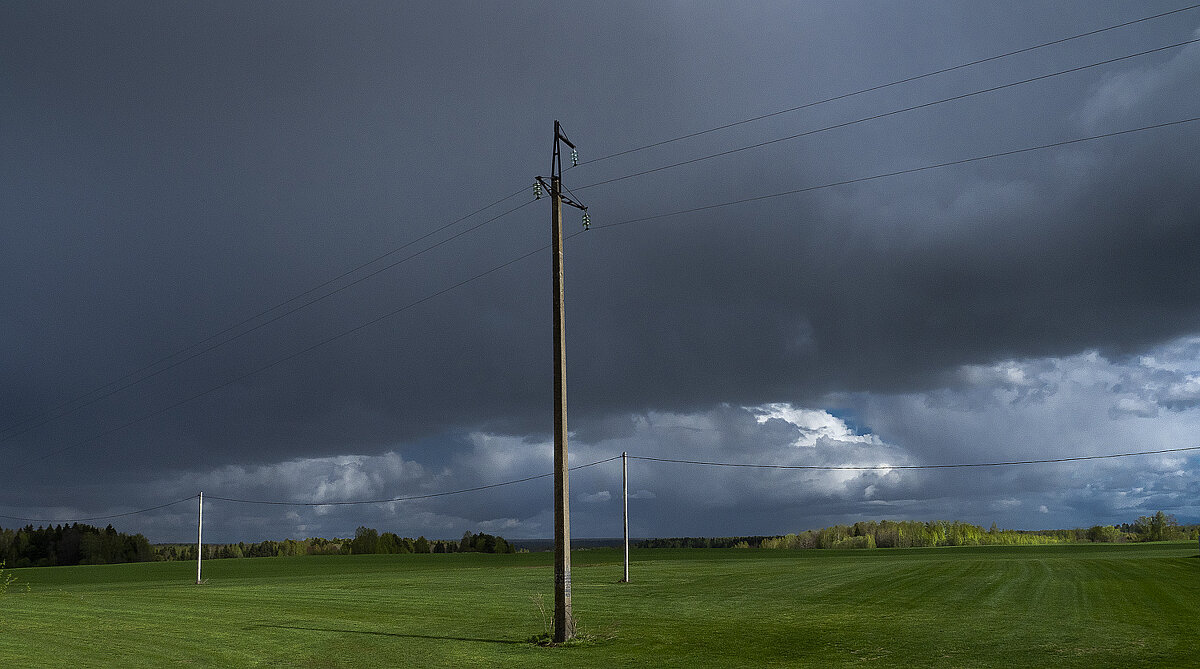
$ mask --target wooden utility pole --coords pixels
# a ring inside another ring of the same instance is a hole
[[[566,408],[565,308],[564,304],[561,193],[560,175],[554,174],[551,183],[552,209],[554,331],[554,355],[555,359],[554,388],[554,474],[555,552],[555,597],[554,642],[563,642],[574,637],[574,622],[571,610],[571,580],[568,455]],[[556,120],[556,136],[559,124]]]
[[[622,582],[628,583],[630,580],[629,536],[628,509],[628,488],[627,465],[627,455],[624,451],[621,456],[622,462],[623,505],[624,545],[624,572]]]
[[[198,528],[197,551],[197,570],[196,585],[202,584],[201,572],[202,548],[202,534],[203,512],[203,493],[200,491],[198,506]]]
[[[553,287],[555,380],[554,393],[554,506],[555,528],[555,600],[553,642],[560,643],[575,637],[575,627],[571,609],[571,575],[568,464],[566,406],[565,310],[564,305],[563,266],[562,207],[564,203],[584,211],[586,224],[586,207],[572,201],[562,195],[561,178],[562,166],[560,145],[565,144],[571,148],[574,163],[575,147],[562,132],[560,124],[556,119],[551,175],[548,187],[552,202]],[[537,177],[538,184],[546,185],[542,177]]]

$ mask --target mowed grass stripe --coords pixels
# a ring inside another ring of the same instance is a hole
[[[14,570],[18,582],[0,602],[6,630],[0,637],[0,662],[6,666],[440,666],[741,666],[844,666],[1091,667],[1196,665],[1191,639],[1200,624],[1200,564],[1194,543],[1108,546],[994,547],[858,551],[635,550],[631,584],[622,584],[618,551],[576,551],[573,572],[575,612],[587,640],[564,648],[540,648],[524,640],[546,628],[537,600],[549,611],[552,600],[551,554],[346,556],[226,560],[205,562],[206,585],[196,586],[194,562]]]

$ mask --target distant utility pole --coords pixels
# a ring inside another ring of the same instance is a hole
[[[624,570],[622,582],[630,582],[629,536],[628,509],[628,487],[627,464],[627,453],[623,451],[621,456],[622,464],[622,480],[623,490],[622,494],[623,506],[623,523],[624,529],[623,533],[624,543]]]
[[[201,575],[202,543],[203,502],[203,493],[200,491],[198,506],[198,529],[197,552],[197,574],[196,581],[197,585],[202,583]]]
[[[563,196],[561,184],[562,163],[560,151],[561,143],[571,148],[572,163],[577,164],[577,150],[561,130],[560,124],[556,119],[551,175],[549,185],[540,176],[536,178],[535,193],[540,199],[541,187],[547,187],[552,201],[553,278],[555,382],[554,391],[554,486],[555,544],[555,600],[553,642],[559,643],[569,640],[575,636],[575,626],[571,611],[570,538],[566,408],[566,374],[563,271],[562,204],[566,203],[583,211],[585,230],[588,224],[587,208]]]

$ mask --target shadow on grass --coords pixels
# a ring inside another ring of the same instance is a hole
[[[521,645],[527,642],[515,640],[491,639],[449,636],[363,630],[323,628],[319,627],[307,627],[295,625],[257,624],[246,626],[246,630],[273,628],[278,629],[323,632],[341,634],[352,634],[382,636],[400,638],[457,641],[515,645]]]

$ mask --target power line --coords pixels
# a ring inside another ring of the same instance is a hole
[[[525,190],[521,189],[471,213],[375,258],[298,295],[259,313],[207,338],[169,355],[105,385],[101,386],[56,407],[48,412],[41,414],[45,419],[16,432],[11,431],[37,419],[38,415],[31,416],[4,429],[8,434],[0,438],[0,442],[7,441],[60,418],[165,372],[270,324],[326,298],[338,293],[369,278],[414,258],[466,234],[519,209],[529,203],[518,206],[475,226],[450,237],[405,258],[369,273],[351,282],[315,298],[217,343],[144,376],[138,376],[159,365],[207,343],[244,325],[264,316],[373,264],[487,209],[513,197]],[[855,124],[965,98],[1010,87],[1024,84],[1085,69],[1140,56],[1200,41],[1199,38],[1179,43],[1107,60],[1036,77],[922,104],[854,120],[843,123],[737,148],[626,175],[579,187],[583,189],[603,185],[626,179],[644,175],[743,151]],[[1026,51],[1131,24],[1191,9],[1199,6],[1198,5],[1171,11],[1118,25],[1011,52],[935,72],[917,76],[830,99],[834,99],[910,81],[943,72],[948,71]],[[133,381],[112,389],[64,411],[63,409],[103,390],[132,377],[136,377]],[[725,206],[762,198],[750,198],[715,206]],[[791,111],[822,103],[816,102],[783,111]],[[863,179],[893,176],[904,172],[896,172]],[[705,209],[710,206],[674,213],[688,213]],[[728,127],[766,116],[721,126]],[[820,186],[825,187],[854,182],[848,181]],[[945,163],[941,166],[952,165],[957,163]],[[931,169],[938,166],[930,166],[922,169]],[[800,191],[791,191],[785,194],[791,194]],[[617,224],[596,227],[610,227]],[[980,157],[972,160],[977,160],[985,158]],[[601,158],[589,162],[597,162]]]
[[[292,506],[310,506],[363,505],[418,500],[454,495],[496,488],[554,476],[553,472],[542,474],[491,484],[456,490],[420,495],[404,496],[384,499],[324,502],[297,502],[262,500],[253,500],[211,496],[210,499],[239,503],[263,505]],[[606,459],[568,468],[570,472],[610,462],[622,458],[618,455]]]
[[[626,220],[612,223],[592,225],[592,228],[603,229],[720,208],[857,183],[936,169],[1074,144],[1200,121],[1200,116],[1184,119],[1056,142],[956,160],[834,182],[752,197]]]
[[[1122,458],[1193,451],[1200,450],[1200,446],[1185,447],[1099,455],[995,462],[912,465],[790,465],[704,461],[643,456],[628,454],[627,459],[676,464],[736,468],[789,470],[844,471],[914,470],[1014,466],[1059,463]],[[245,499],[210,495],[208,499],[237,503],[259,505],[316,507],[378,504],[429,499],[497,488],[554,476],[551,472],[491,484],[426,494],[367,500],[308,502]],[[196,499],[196,494],[178,500],[142,509],[116,514],[70,519],[45,519],[0,515],[1,518],[31,522],[46,522],[58,524],[111,519],[146,513]],[[622,459],[621,454],[608,458],[570,467],[571,472]]]
[[[455,490],[419,495],[395,497],[386,499],[319,502],[296,502],[240,499],[210,495],[207,499],[248,504],[290,506],[314,506],[362,505],[419,500],[454,495],[496,488],[553,476],[553,472],[496,483]],[[31,522],[45,522],[57,524],[96,520],[103,520],[140,514],[172,506],[195,499],[197,494],[182,499],[139,510],[103,516],[69,519],[42,519],[0,515],[0,518]],[[607,463],[622,458],[618,455],[609,458],[571,467],[571,472]]]
[[[887,112],[741,147],[581,186],[581,190],[773,144],[969,97],[1149,54],[1198,42],[1199,38],[1061,71]],[[246,319],[213,335],[54,408],[47,413],[53,413],[125,379],[141,374],[196,347],[200,346],[323,288],[504,201],[525,191],[521,189],[322,283],[315,287]],[[337,293],[479,228],[520,208],[516,207],[394,263],[374,271],[288,311],[148,375],[144,376],[18,432],[5,435],[0,441],[6,441],[153,377]],[[857,92],[722,126],[719,129],[814,105],[964,67],[1127,25],[1199,7],[1189,7],[1062,39],[922,75],[901,80]],[[33,416],[3,429],[7,432],[37,418]]]
[[[1082,38],[1179,13],[1200,8],[1200,4],[1194,4],[1189,6],[1085,32],[953,66],[940,69],[804,104],[694,132],[581,162],[580,166],[600,162],[612,158],[715,132],[737,126],[824,104],[958,70]]]
[[[197,498],[197,494],[171,502],[139,510],[116,514],[64,520],[60,519],[47,519],[29,518],[1,515],[0,518],[31,522],[44,522],[56,524],[63,524],[87,521],[104,520],[117,518],[140,514],[176,505]]]
[[[0,442],[5,442],[47,424],[165,372],[264,327],[392,268],[404,263],[516,211],[530,203],[517,206],[393,263],[389,264],[238,333],[146,375],[138,376],[158,366],[284,307],[453,226],[526,191],[526,188],[515,192],[357,266],[312,288],[206,338],[55,407],[46,412],[33,415],[12,424],[0,431],[8,434],[0,438]],[[130,378],[135,380],[88,399],[93,395]],[[46,418],[19,431],[11,432],[40,417]],[[64,411],[69,406],[78,402],[84,402]]]
[[[548,244],[533,250],[352,328],[327,338],[299,351],[280,357],[254,370],[101,433],[18,464],[13,468],[21,468],[118,432],[253,376],[401,313],[474,281],[517,263],[549,248]],[[769,194],[611,223],[594,225],[593,228],[607,228],[719,208],[839,186],[979,161],[1039,150],[1200,121],[1199,117],[1185,119],[1068,140],[902,170]],[[566,236],[563,240],[568,240],[582,233],[578,231]]]
[[[582,190],[663,171],[741,152],[871,121],[1005,89],[1134,58],[1199,42],[1200,37],[1189,40],[1063,70],[1018,81],[986,88],[929,102],[893,110],[794,134],[739,147],[596,182],[578,187]]]
[[[430,251],[512,213],[530,204],[526,202],[464,230],[391,264],[384,266],[358,278],[353,281],[266,320],[229,338],[207,347],[156,371],[109,391],[71,409],[3,438],[0,442],[7,441],[71,413],[159,375],[286,317],[315,303],[349,288],[370,278]]]
[[[480,228],[529,204],[524,203],[402,259],[360,277],[348,283],[169,365],[111,390],[61,413],[55,412],[123,380],[137,375],[266,315],[406,248],[521,193],[522,189],[341,274],[297,296],[278,304],[216,334],[56,407],[48,412],[54,414],[35,424],[17,432],[10,431],[38,417],[32,416],[2,430],[10,433],[0,438],[0,442],[7,441],[165,372],[366,280]],[[1199,38],[1069,69],[908,107],[703,156],[582,186],[580,190],[640,176],[823,132],[1003,89],[1199,42]],[[1176,10],[1152,18],[1182,11]]]
[[[457,283],[428,295],[366,322],[320,341],[303,349],[276,359],[258,368],[200,392],[162,408],[146,414],[103,432],[15,465],[12,469],[18,469],[46,459],[91,442],[111,435],[165,413],[291,360],[413,308],[483,277],[489,275],[548,249],[550,245],[545,245]],[[578,232],[565,236],[564,241],[569,240],[582,232]]]
[[[1071,457],[1048,459],[978,463],[935,464],[927,465],[885,465],[851,466],[795,465],[756,464],[700,461],[628,455],[628,458],[648,461],[683,464],[725,467],[794,470],[859,471],[890,470],[911,470],[990,467],[1058,463],[1090,460],[1109,459],[1200,450],[1200,446],[1103,455]]]

